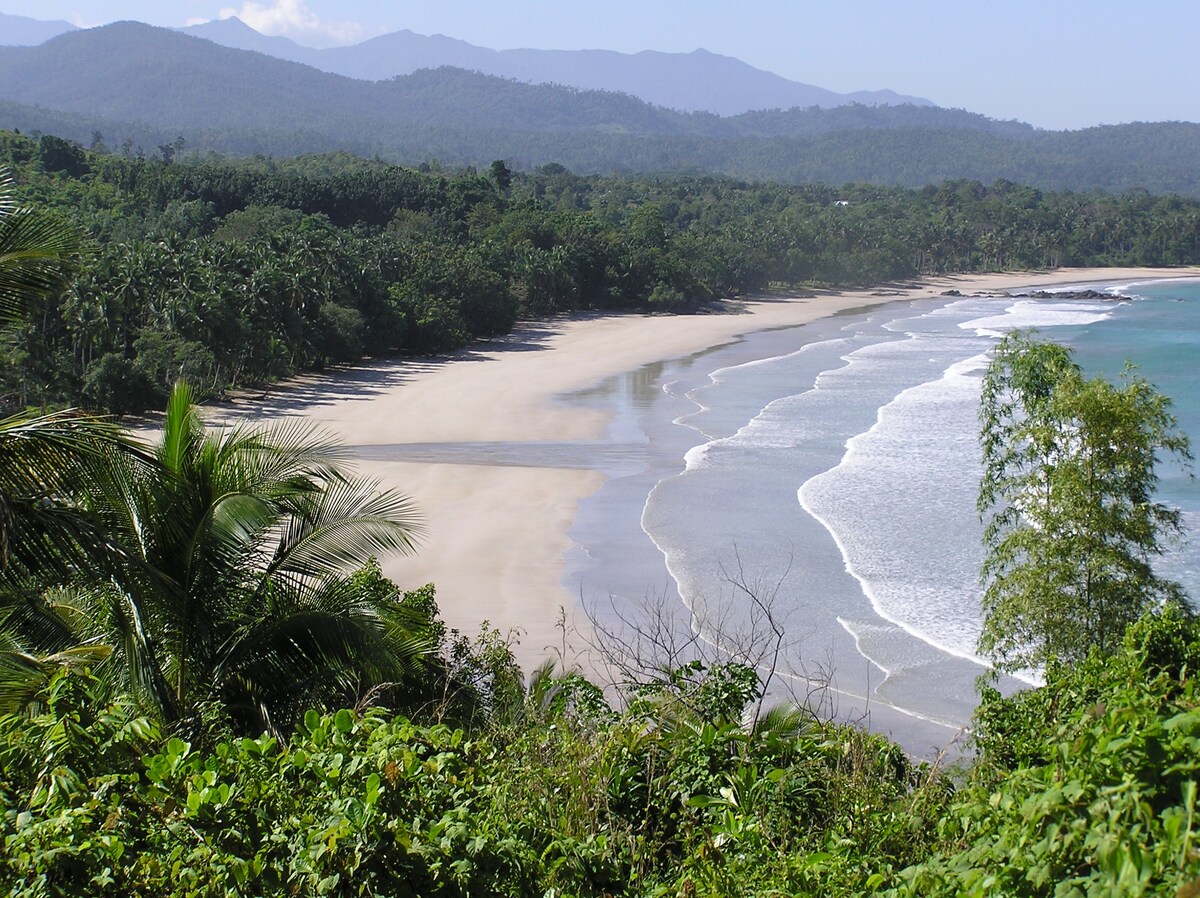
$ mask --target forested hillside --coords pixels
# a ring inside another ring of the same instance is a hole
[[[486,172],[407,168],[335,154],[288,159],[156,161],[83,149],[59,138],[7,134],[0,137],[0,164],[11,166],[21,195],[79,224],[93,241],[75,283],[22,331],[19,346],[7,348],[2,387],[5,407],[70,403],[123,413],[159,407],[179,375],[210,394],[368,355],[439,352],[508,331],[518,318],[575,310],[679,311],[775,287],[861,286],[934,273],[1090,265],[1183,265],[1200,261],[1200,201],[1169,197],[1044,192],[1010,183],[957,181],[917,191],[863,185],[790,187],[691,177],[637,178],[579,177],[554,164],[523,175],[496,161]],[[179,147],[168,143],[161,152],[171,158]]]
[[[726,118],[711,114],[674,112],[619,93],[523,83],[450,68],[426,70],[380,82],[361,81],[139,23],[118,24],[63,35],[38,47],[0,47],[0,127],[60,135],[89,145],[97,133],[110,145],[153,157],[182,136],[185,153],[288,156],[337,150],[413,166],[437,158],[447,165],[484,167],[497,157],[517,171],[558,163],[580,173],[687,172],[798,184],[860,182],[919,187],[951,179],[1008,180],[1048,189],[1169,192],[1200,196],[1200,124],[1164,123],[1105,126],[1077,132],[1039,131],[1017,122],[997,122],[959,110],[920,106],[850,106],[753,112]]]

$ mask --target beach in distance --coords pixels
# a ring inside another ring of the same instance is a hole
[[[663,595],[678,604],[678,580],[691,592],[704,589],[685,580],[686,551],[670,542],[684,532],[647,503],[646,485],[655,490],[657,464],[667,476],[698,466],[695,448],[746,427],[746,420],[722,424],[720,408],[697,407],[713,421],[676,421],[674,412],[651,427],[630,419],[650,406],[636,397],[618,405],[596,399],[599,384],[638,371],[650,397],[665,389],[648,365],[698,357],[715,347],[750,345],[745,335],[786,332],[795,347],[836,315],[870,311],[886,304],[945,301],[948,290],[963,294],[1015,293],[1073,285],[1127,284],[1166,278],[1198,278],[1200,268],[1152,270],[1104,268],[938,277],[885,287],[799,297],[782,295],[727,302],[721,311],[690,315],[584,315],[522,324],[507,337],[480,343],[445,358],[371,361],[344,372],[301,378],[270,390],[264,399],[213,407],[210,421],[247,417],[262,424],[297,416],[334,435],[350,449],[357,471],[410,495],[420,510],[425,530],[416,555],[383,560],[384,572],[405,590],[435,582],[441,614],[449,626],[474,636],[482,622],[517,637],[516,656],[527,672],[551,657],[585,658],[590,632],[580,604],[603,604],[603,594],[618,592],[625,597]],[[846,695],[830,709],[853,718],[857,702],[873,727],[896,735],[912,751],[949,742],[969,717],[971,696],[925,700],[940,688],[943,659],[914,656],[907,682],[886,660],[895,640],[915,635],[936,645],[950,663],[963,665],[954,690],[977,668],[959,647],[970,639],[939,635],[937,623],[905,622],[901,632],[859,622],[862,613],[824,608],[831,630],[797,612],[795,626],[810,629],[810,658]],[[795,489],[787,499],[838,534],[837,519],[825,507],[848,487],[805,475],[797,504]],[[807,538],[794,538],[785,564],[751,561],[746,577],[767,583],[806,568]],[[729,550],[723,569],[755,556],[745,546],[736,514],[730,512],[718,525]],[[646,444],[668,429],[679,430],[653,463],[647,461]],[[877,612],[889,620],[886,595],[870,596]],[[839,544],[846,570],[850,570],[855,547]],[[753,373],[745,353],[729,362]],[[695,376],[708,380],[713,367],[697,364]],[[894,482],[897,501],[903,501],[904,477]],[[661,505],[675,487],[664,483]],[[629,489],[601,489],[624,480]],[[829,328],[812,339],[830,340]],[[937,540],[918,531],[909,538]]]

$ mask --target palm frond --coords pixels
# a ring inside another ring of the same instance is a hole
[[[8,168],[0,166],[0,216],[5,216],[17,210],[18,204],[15,195],[15,187],[12,173]]]
[[[11,174],[0,168],[0,328],[24,321],[38,299],[65,286],[84,245],[78,231],[68,223],[38,211],[18,206],[13,196]]]
[[[763,738],[790,741],[814,730],[815,718],[811,711],[799,705],[791,703],[782,703],[771,706],[759,717],[755,725],[755,734]]]
[[[77,601],[79,597],[74,591],[55,589],[44,590],[31,585],[25,588],[18,587],[0,590],[0,650],[44,654],[57,652],[88,641],[96,634],[96,629],[84,603]]]
[[[288,718],[284,708],[301,697],[303,706],[335,699],[353,700],[359,690],[381,683],[392,683],[412,676],[419,670],[422,660],[437,650],[420,620],[395,603],[382,608],[362,595],[349,579],[333,578],[314,587],[274,590],[270,597],[270,614],[249,618],[218,653],[222,663],[213,671],[212,689],[240,707],[243,713],[254,711],[263,726],[269,724],[261,709],[274,709],[276,721]]]
[[[15,416],[0,420],[0,568],[16,562],[27,570],[78,569],[88,551],[106,543],[106,536],[82,510],[83,497],[102,484],[115,457],[124,455],[134,460],[145,453],[138,443],[109,421],[66,411],[42,416]]]
[[[291,518],[286,521],[270,571],[308,577],[326,577],[342,572],[361,563],[365,556],[388,553],[409,554],[415,550],[424,529],[419,514],[411,500],[394,490],[379,491],[376,482],[358,479],[335,482],[324,488],[308,515]]]
[[[92,443],[68,429],[62,447],[53,441],[21,443],[32,426],[26,419],[0,425],[0,508],[14,524],[1,532],[24,538],[42,530],[58,533],[57,541],[78,547],[70,560],[86,560],[77,604],[46,612],[62,626],[51,649],[81,644],[97,635],[113,649],[101,672],[107,684],[119,683],[159,720],[185,728],[207,701],[231,702],[247,728],[280,726],[308,701],[357,699],[360,689],[405,680],[435,648],[425,622],[392,598],[380,598],[345,575],[373,554],[411,551],[422,528],[409,499],[347,475],[341,465],[346,452],[336,443],[299,424],[273,429],[245,426],[206,432],[187,386],[181,383],[172,392],[160,441],[155,447],[100,441],[94,460],[77,450]],[[8,585],[52,555],[56,542],[47,536],[44,544],[12,544],[22,563],[2,572]],[[67,540],[60,535],[74,523],[84,532]],[[37,655],[28,645],[14,644],[11,649]]]
[[[196,447],[203,439],[203,428],[195,404],[193,392],[189,385],[182,381],[175,384],[169,397],[157,454],[158,461],[168,472],[179,473],[184,470]]]
[[[209,435],[200,454],[200,467],[220,475],[220,486],[229,491],[252,492],[274,500],[283,500],[319,490],[321,483],[342,479],[342,467],[348,457],[346,449],[336,440],[297,419],[266,428],[256,425],[240,423]]]
[[[112,647],[101,643],[74,646],[50,655],[40,655],[16,651],[0,651],[0,714],[19,713],[34,704],[54,674],[61,669],[93,668],[105,662],[112,653]]]

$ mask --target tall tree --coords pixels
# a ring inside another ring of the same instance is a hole
[[[79,232],[62,220],[17,202],[11,174],[7,169],[0,167],[0,327],[6,330],[23,322],[41,298],[65,286],[81,253],[82,241]]]
[[[1160,452],[1190,460],[1188,439],[1177,430],[1168,398],[1127,369],[1120,385],[1085,377],[1066,348],[1016,332],[1002,339],[984,377],[980,415],[984,469],[978,499],[980,514],[987,516],[983,629],[978,648],[1002,669],[1042,668],[1049,660],[1078,661],[1094,647],[1107,650],[1121,640],[1125,627],[1157,602],[1180,595],[1180,586],[1156,575],[1150,562],[1181,529],[1180,512],[1153,500]]]
[[[357,588],[350,571],[377,553],[411,551],[420,528],[414,509],[404,496],[347,475],[339,446],[294,426],[271,430],[237,427],[210,433],[203,426],[187,386],[179,385],[171,397],[161,437],[145,465],[115,455],[106,478],[78,499],[89,518],[110,537],[111,550],[94,559],[93,570],[77,572],[60,588],[27,602],[5,627],[11,650],[20,642],[24,657],[55,655],[85,646],[107,646],[107,657],[96,672],[116,690],[133,693],[159,719],[176,730],[194,730],[207,706],[221,706],[241,732],[285,732],[306,709],[325,700],[354,701],[366,688],[403,679],[432,647],[398,600]],[[14,686],[1,699],[18,700],[22,693]]]
[[[424,649],[419,636],[409,631],[399,609],[355,590],[347,574],[374,553],[411,552],[420,526],[412,504],[401,495],[347,475],[339,446],[293,426],[271,430],[237,427],[213,434],[204,430],[188,388],[179,385],[171,398],[151,473],[131,467],[116,473],[110,494],[98,496],[91,509],[119,535],[131,559],[118,573],[118,587],[103,591],[108,619],[119,642],[125,674],[170,722],[190,716],[206,701],[220,701],[250,729],[286,727],[290,717],[324,694],[403,676]]]
[[[107,650],[96,646],[61,645],[47,653],[27,651],[54,641],[55,622],[39,611],[44,604],[37,591],[46,584],[56,582],[112,548],[106,533],[82,512],[77,498],[102,480],[116,456],[125,455],[125,464],[138,465],[141,458],[129,439],[112,423],[68,410],[40,415],[18,412],[0,420],[0,704],[21,703],[29,684],[39,682],[47,669],[107,657]],[[10,174],[0,168],[0,340],[6,340],[37,311],[40,303],[66,285],[82,250],[79,232],[63,221],[15,202]],[[17,633],[34,634],[34,646]]]

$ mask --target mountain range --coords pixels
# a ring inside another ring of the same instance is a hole
[[[838,93],[780,77],[730,57],[699,50],[689,53],[640,52],[633,55],[604,50],[567,51],[524,49],[496,51],[440,35],[426,36],[404,30],[376,37],[354,45],[322,49],[305,47],[283,37],[265,36],[233,16],[177,30],[229,48],[248,50],[359,80],[382,81],[423,69],[450,66],[532,84],[551,83],[586,89],[624,92],[655,105],[678,110],[733,115],[750,110],[817,106],[825,108],[855,103],[870,105],[933,105],[926,99],[901,95],[889,90]],[[65,22],[39,22],[29,18],[0,14],[0,45],[34,45],[76,28]]]
[[[791,182],[866,182],[918,186],[952,179],[1007,180],[1048,188],[1127,190],[1200,194],[1200,125],[1177,123],[1120,125],[1069,132],[1040,131],[1028,125],[930,105],[848,105],[751,111],[732,116],[673,110],[621,92],[524,82],[451,67],[427,68],[381,81],[352,78],[251,50],[232,48],[174,30],[125,21],[94,29],[70,30],[36,46],[0,46],[0,127],[41,132],[153,154],[157,149],[282,156],[340,150],[412,165],[438,160],[443,164],[485,166],[500,158],[518,170],[557,162],[578,173],[678,172]]]
[[[404,29],[350,46],[325,49],[306,48],[282,37],[266,37],[234,17],[181,29],[224,46],[250,50],[312,66],[320,70],[362,80],[382,80],[428,68],[450,66],[529,83],[551,83],[587,89],[618,91],[665,108],[733,115],[752,110],[817,106],[825,108],[855,103],[870,105],[933,105],[930,101],[885,90],[843,94],[783,78],[735,59],[699,49],[689,53],[668,53],[649,50],[634,54],[602,50],[565,51],[528,49],[492,50],[441,35],[423,36]]]
[[[47,21],[39,20],[23,16],[0,13],[0,46],[36,46],[61,34],[78,29],[72,24],[63,20]]]

